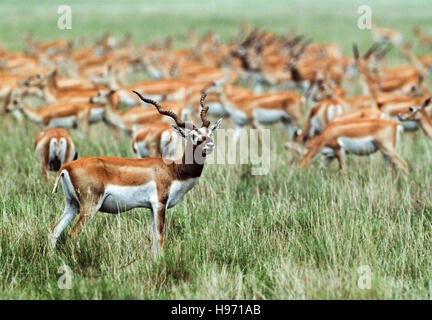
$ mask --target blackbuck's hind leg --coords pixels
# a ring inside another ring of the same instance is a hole
[[[50,242],[51,248],[54,248],[59,237],[62,232],[77,214],[79,211],[79,206],[75,202],[66,200],[66,206],[64,212],[58,221],[51,227],[50,238]]]
[[[233,142],[235,146],[237,144],[239,139],[241,135],[241,132],[243,127],[239,125],[236,124],[235,129],[233,136]]]
[[[323,162],[321,162],[318,168],[318,170],[320,173],[323,171],[321,170],[325,168],[337,157],[333,156],[328,156],[330,157],[326,157]]]
[[[80,211],[79,218],[78,220],[70,232],[69,235],[73,240],[77,242],[79,248],[79,238],[83,229],[85,225],[90,219],[101,207],[107,195],[104,196],[94,197],[92,196],[82,199],[81,200],[79,211]]]
[[[257,130],[257,135],[259,144],[262,146],[263,144],[261,136],[261,131],[262,133],[263,128],[259,123],[259,122],[255,120],[253,121],[252,121],[251,125],[253,129]]]
[[[338,161],[339,166],[339,170],[342,175],[345,173],[343,172],[344,166],[344,157],[345,153],[343,149],[342,148],[338,150],[335,150],[335,154]]]
[[[393,164],[398,166],[406,177],[407,173],[408,175],[408,168],[406,162],[405,162],[401,159],[396,151],[393,146],[390,147],[385,145],[381,145],[380,148],[385,158],[388,158],[391,162]],[[394,170],[394,166],[393,165],[392,170]],[[394,173],[392,173],[393,177]]]
[[[159,256],[163,248],[164,238],[164,230],[165,218],[166,204],[159,202],[152,205],[152,211],[151,218],[153,233],[153,253],[155,257]]]

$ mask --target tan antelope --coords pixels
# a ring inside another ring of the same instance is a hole
[[[151,218],[153,230],[153,251],[157,255],[163,247],[164,237],[165,214],[166,210],[176,205],[181,199],[198,181],[202,173],[206,156],[214,150],[213,135],[221,123],[222,119],[212,126],[206,117],[207,107],[202,108],[200,113],[202,122],[201,128],[182,122],[175,113],[164,109],[156,102],[136,94],[145,102],[154,105],[161,114],[172,118],[176,124],[171,127],[182,137],[186,140],[186,147],[182,158],[176,161],[166,162],[161,157],[136,159],[109,157],[86,157],[64,164],[58,174],[53,191],[55,194],[61,179],[65,196],[66,205],[63,215],[51,228],[50,239],[53,248],[59,236],[64,229],[79,212],[79,218],[70,234],[76,241],[86,223],[97,211],[117,214],[136,208],[146,208],[151,209]]]
[[[302,125],[303,121],[303,99],[299,94],[292,92],[287,92],[273,93],[258,95],[251,94],[236,99],[234,96],[228,96],[226,93],[226,86],[219,86],[214,83],[206,92],[219,94],[221,103],[235,123],[234,142],[236,144],[240,136],[241,130],[244,126],[249,125],[256,129],[260,129],[262,125],[269,124],[282,123],[285,127],[290,137],[294,134],[294,124]]]
[[[192,84],[192,81],[180,79],[152,80],[145,80],[130,86],[125,86],[119,83],[115,76],[113,69],[109,65],[107,72],[105,72],[98,77],[92,77],[92,82],[108,87],[110,90],[114,90],[120,97],[120,103],[129,106],[137,106],[141,101],[131,91],[138,91],[143,92],[147,95],[158,101],[160,101],[164,95],[168,100],[184,100],[186,96],[188,86]]]
[[[386,42],[390,42],[394,44],[394,45],[398,45],[402,44],[402,42],[403,38],[401,33],[397,30],[392,29],[388,28],[381,28],[377,27],[374,23],[372,26],[371,31],[374,42],[379,43]]]
[[[122,112],[117,110],[119,102],[119,98],[116,91],[112,90],[106,91],[100,90],[98,94],[90,98],[90,103],[96,106],[103,106],[104,110],[104,121],[113,126],[121,130],[126,135],[131,136],[141,125],[158,121],[169,120],[152,108],[145,108],[137,106]],[[181,120],[185,121],[188,117],[190,113],[188,109],[178,104],[172,103],[169,108],[172,111],[180,115]]]
[[[78,155],[73,142],[69,134],[65,129],[59,128],[50,128],[39,133],[35,141],[34,148],[35,146],[35,153],[36,159],[40,162],[42,170],[42,174],[46,183],[48,183],[48,170],[57,172],[63,164],[73,160],[76,160]]]
[[[364,155],[369,155],[377,151],[381,151],[385,159],[391,163],[392,176],[394,173],[394,166],[397,165],[406,176],[407,174],[407,165],[399,156],[396,149],[400,133],[404,128],[396,121],[385,119],[376,119],[354,118],[347,120],[334,122],[327,126],[321,134],[310,141],[306,146],[308,150],[296,166],[299,167],[303,166],[309,167],[313,161],[323,154],[325,157],[324,161],[320,164],[319,169],[326,167],[336,158],[339,164],[339,170],[343,173],[343,164],[345,154]]]
[[[17,110],[21,112],[25,117],[43,129],[52,128],[79,128],[89,136],[90,109],[87,103],[64,103],[56,105],[51,105],[35,109],[30,108],[24,100],[22,96],[20,96],[13,99],[6,108],[6,112],[14,112]]]
[[[138,158],[153,157],[164,157],[162,158],[172,159],[175,154],[179,141],[178,140],[178,136],[173,130],[169,123],[158,121],[157,122],[149,123],[142,125],[134,134],[132,140],[132,150],[136,153]]]

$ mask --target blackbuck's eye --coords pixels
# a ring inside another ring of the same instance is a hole
[[[412,114],[415,110],[413,107],[410,107],[409,110]]]

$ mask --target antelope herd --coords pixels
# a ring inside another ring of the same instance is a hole
[[[26,47],[25,52],[15,52],[0,47],[0,102],[4,124],[29,120],[42,129],[35,141],[35,155],[41,166],[43,179],[49,184],[48,170],[57,172],[53,193],[62,182],[66,204],[64,212],[51,229],[50,242],[53,248],[61,233],[77,215],[78,219],[70,234],[77,240],[86,222],[98,211],[116,214],[135,208],[149,208],[151,212],[155,254],[161,250],[164,240],[165,211],[175,205],[199,181],[207,155],[214,150],[214,133],[221,124],[222,118],[212,125],[207,116],[227,118],[228,126],[234,125],[233,143],[237,143],[245,125],[259,130],[265,125],[281,124],[286,130],[285,146],[289,153],[301,155],[296,167],[308,167],[323,154],[324,160],[319,166],[320,171],[336,158],[342,174],[345,154],[366,155],[379,151],[390,165],[392,177],[396,166],[404,175],[408,174],[408,164],[396,153],[401,132],[421,129],[427,137],[432,138],[432,111],[427,83],[428,72],[432,69],[432,55],[417,56],[413,49],[414,44],[405,42],[400,31],[373,26],[371,30],[372,44],[361,56],[357,43],[353,43],[353,55],[344,56],[336,43],[315,43],[292,31],[282,36],[244,24],[236,36],[224,44],[212,31],[200,37],[192,30],[183,39],[188,45],[184,48],[173,48],[171,37],[154,44],[137,46],[132,43],[130,34],[119,40],[107,34],[90,46],[85,46],[84,41],[67,41],[35,42],[30,34],[23,37]],[[131,139],[131,149],[139,159],[111,157],[78,157],[79,145],[75,146],[67,130],[74,129],[85,139],[94,139],[94,123],[102,123],[112,130],[114,142],[122,133]],[[412,34],[417,46],[432,47],[432,35],[426,35],[418,25]],[[402,65],[390,67],[386,65],[386,56],[390,50],[397,50],[407,61]],[[188,152],[200,155],[188,162]],[[147,79],[132,83],[138,76]],[[195,125],[196,121],[202,121],[201,127]]]

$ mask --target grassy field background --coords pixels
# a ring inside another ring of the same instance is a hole
[[[271,128],[271,169],[267,176],[251,176],[251,165],[207,165],[198,185],[175,207],[168,211],[165,254],[159,259],[152,259],[149,210],[134,210],[116,217],[99,212],[87,226],[82,237],[80,251],[64,232],[53,256],[49,255],[47,236],[49,227],[62,213],[64,207],[63,194],[51,195],[54,174],[49,187],[45,186],[34,157],[33,142],[39,130],[34,124],[17,125],[13,120],[0,122],[0,299],[330,299],[429,299],[432,295],[432,215],[430,163],[432,159],[431,142],[419,131],[414,138],[403,135],[399,150],[411,170],[407,179],[400,175],[393,181],[380,154],[365,158],[347,157],[345,176],[340,176],[334,163],[322,176],[315,170],[298,170],[289,165],[290,158],[283,147],[287,137],[281,126]],[[398,28],[410,41],[414,25],[421,24],[427,32],[432,33],[430,1],[254,1],[139,1],[72,1],[73,29],[62,31],[57,29],[57,8],[63,1],[0,1],[0,40],[7,49],[23,49],[20,37],[30,30],[37,40],[84,37],[91,41],[108,31],[118,36],[131,31],[137,44],[159,40],[166,36],[180,36],[192,27],[200,34],[212,29],[225,40],[235,35],[243,22],[280,33],[295,29],[317,41],[338,42],[349,56],[353,40],[363,48],[371,44],[370,33],[357,28],[357,7],[362,4],[370,4],[377,25]],[[71,133],[81,157],[103,155],[133,157],[129,139],[123,136],[115,143],[110,132],[103,124],[92,127],[92,139],[88,140],[75,131]],[[364,291],[358,287],[359,266],[368,265],[372,273],[372,288]],[[58,267],[68,265],[73,273],[72,290],[60,289]],[[403,63],[402,59],[394,49],[389,58],[391,64]],[[231,120],[225,120],[223,128],[232,127]]]

